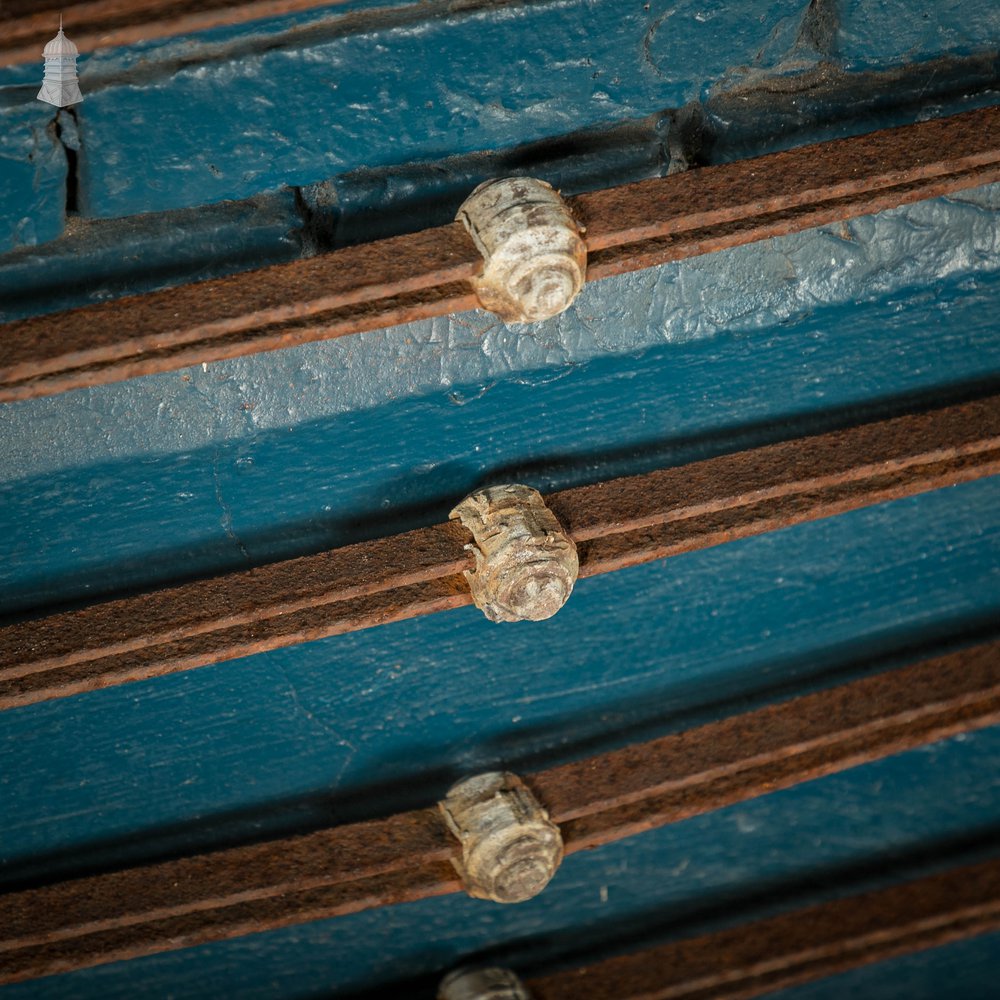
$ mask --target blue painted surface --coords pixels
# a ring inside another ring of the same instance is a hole
[[[995,384],[1000,376],[997,187],[591,285],[570,314],[532,328],[510,329],[479,312],[0,408],[0,605],[11,611],[216,571],[441,520],[455,498],[485,481],[516,478],[550,489],[684,461]],[[0,715],[0,884],[280,834],[428,803],[468,770],[501,765],[528,771],[871,672],[920,648],[964,642],[1000,626],[1000,477],[582,582],[558,618],[533,626],[492,627],[470,608]],[[103,224],[76,219],[60,244],[0,260],[0,305],[19,315],[137,289],[126,256],[147,256],[152,284],[301,252],[300,210],[285,186],[332,178],[341,239],[352,239],[345,218],[450,194],[459,172],[427,187],[411,161],[508,148],[702,99],[726,138],[718,157],[803,135],[824,105],[727,122],[725,104],[755,80],[798,75],[797,87],[832,63],[859,73],[926,58],[932,68],[892,93],[933,115],[946,106],[935,89],[940,56],[967,58],[979,87],[995,69],[977,56],[1000,40],[1000,9],[984,0],[913,7],[894,0],[839,3],[840,23],[803,33],[802,3],[620,5],[607,0],[488,4],[479,12],[441,18],[442,4],[357,3],[83,58],[82,207],[98,216],[217,202],[216,207]],[[547,894],[509,909],[453,896],[7,988],[4,996],[340,996],[418,977],[412,996],[431,996],[430,977],[476,955],[508,961],[526,972],[638,942],[639,926],[674,937],[860,889],[995,848],[1000,827],[1000,731],[990,729],[568,859]],[[787,1000],[814,1000],[849,989],[872,997],[976,995],[1000,973],[994,937],[788,992]],[[23,130],[7,130],[14,159],[0,159],[0,218],[31,217],[7,243],[50,240],[62,223],[66,154],[48,135],[37,173],[25,171]],[[0,119],[24,122],[29,72],[0,70]]]
[[[520,144],[626,118],[638,118],[697,99],[732,67],[765,59],[768,43],[796,31],[802,19],[801,3],[761,0],[740,4],[656,1],[624,7],[615,0],[555,0],[543,3],[486,4],[479,10],[442,16],[443,8],[405,5],[384,24],[378,11],[359,17],[334,10],[323,26],[328,38],[309,36],[307,43],[237,49],[238,57],[203,60],[177,69],[169,52],[160,55],[161,74],[137,89],[126,80],[93,90],[84,108],[85,153],[81,165],[85,211],[96,216],[114,216],[241,197],[285,184],[306,185],[343,172]],[[848,65],[864,65],[974,50],[1000,37],[1000,14],[989,0],[969,0],[942,10],[938,5],[914,19],[908,5],[896,1],[850,6],[837,46]],[[102,65],[98,74],[114,80],[119,67]],[[84,81],[98,69],[91,59]]]
[[[911,17],[900,3],[822,4],[806,15],[799,4],[757,1],[754,11],[723,4],[647,4],[626,13],[609,0],[482,4],[457,12],[443,4],[353,3],[86,55],[79,64],[87,100],[75,110],[81,122],[79,205],[85,215],[119,217],[259,196],[299,185],[325,185],[317,195],[306,194],[325,247],[445,222],[470,188],[487,176],[529,171],[573,192],[658,174],[677,152],[669,108],[703,100],[714,135],[702,158],[714,162],[960,110],[998,99],[1000,21],[991,4],[970,0]],[[88,262],[96,287],[78,290],[76,302],[108,296],[125,270],[137,291],[246,267],[240,252],[218,254],[220,241],[181,216],[173,224],[192,228],[169,276],[130,266],[130,240],[111,246],[114,229],[99,235]],[[62,229],[58,204],[26,181],[24,155],[8,171],[0,207],[20,223],[0,250],[53,239]],[[34,98],[32,67],[0,68],[0,94],[12,117],[49,113]],[[284,258],[284,238],[264,224],[246,241],[258,250],[258,265]],[[77,244],[69,240],[45,260],[75,274]],[[36,292],[27,311],[47,311],[69,303],[64,292],[50,298]],[[0,313],[3,285],[18,287],[18,262],[0,262]],[[450,69],[431,75],[420,71],[431,53]],[[774,84],[774,76],[799,78],[798,85]]]
[[[685,4],[686,40],[682,48],[671,44],[672,32],[650,30],[665,14],[638,4],[625,8],[615,0],[560,0],[556,2],[486,6],[480,11],[431,17],[412,4],[413,23],[404,28],[361,19],[342,36],[336,14],[329,24],[330,40],[261,51],[169,72],[139,88],[112,85],[89,93],[84,113],[85,153],[81,161],[83,204],[88,214],[105,217],[242,197],[286,184],[305,185],[342,172],[518,144],[624,118],[639,117],[695,98],[703,81],[719,77],[733,61],[751,58],[780,14],[798,5],[762,0],[739,6],[712,4],[709,21],[697,20],[705,5]]]
[[[290,189],[269,195],[170,213],[153,213],[121,220],[99,221],[72,218],[62,238],[40,245],[25,246],[3,255],[0,265],[0,322],[96,303],[190,281],[198,281],[290,260],[302,255],[302,220]]]
[[[786,687],[809,689],[838,667],[1000,622],[1000,478],[994,478],[582,582],[561,614],[539,626],[494,627],[472,608],[346,635],[164,678],[8,712],[0,716],[2,849],[7,864],[58,851],[77,861],[83,847],[111,840],[120,855],[135,850],[137,830],[154,843],[163,830],[184,844],[386,811],[431,800],[463,772],[500,763],[515,767],[559,759],[730,710],[742,698]]]
[[[337,357],[356,350],[355,365],[379,379],[385,368],[367,352],[366,336],[319,346],[305,368],[290,372],[258,357],[255,383],[222,367],[150,380],[151,386],[104,387],[112,403],[92,413],[86,394],[70,394],[0,411],[10,446],[6,483],[0,486],[0,602],[8,611],[286,556],[443,520],[456,500],[482,482],[516,478],[548,490],[693,459],[857,417],[857,408],[1000,376],[1000,349],[995,310],[1000,274],[955,278],[932,292],[912,289],[864,306],[841,305],[806,313],[793,322],[743,335],[714,336],[499,378],[425,391],[410,399],[298,423],[292,409],[336,400],[335,385],[311,377],[325,358],[334,377]],[[18,478],[17,472],[89,420],[94,432],[74,447],[86,461]],[[225,407],[244,433],[189,451],[185,446]],[[622,280],[631,297],[619,297],[605,323],[615,324],[618,309],[643,309],[643,297]],[[501,328],[489,335],[501,355],[514,336]],[[171,449],[157,456],[144,447],[146,435]],[[257,427],[270,413],[281,422],[269,431]],[[101,461],[110,447],[125,451],[116,462]],[[150,402],[148,428],[135,394]],[[843,241],[826,240],[827,253],[840,254]],[[527,330],[523,338],[537,349],[539,331]],[[665,284],[660,295],[666,309],[673,287]],[[448,350],[459,353],[464,342],[452,340]],[[654,326],[664,321],[650,309]]]
[[[772,994],[772,1000],[841,1000],[844,996],[878,997],[882,1000],[939,1000],[944,997],[959,997],[963,1000],[993,1000],[997,991],[997,979],[1000,974],[997,959],[1000,954],[1000,934],[990,934],[955,943],[945,947],[919,952],[889,961],[869,966],[801,987]]]
[[[636,947],[646,935],[660,940],[687,936],[821,899],[876,887],[898,876],[915,877],[936,865],[924,855],[931,848],[963,854],[994,850],[1000,822],[1000,730],[994,729],[930,747],[567,858],[546,894],[528,903],[505,907],[456,895],[398,906],[6,988],[11,1000],[59,997],[132,997],[139,991],[154,997],[202,997],[222,994],[253,998],[344,996],[362,990],[373,996],[392,994],[384,984],[423,976],[426,986],[401,991],[420,1000],[433,996],[432,983],[453,965],[468,960],[501,961],[529,974],[559,960],[593,962],[596,949]],[[866,978],[878,997],[881,979]],[[986,969],[995,974],[998,956],[994,953]]]
[[[325,180],[333,175],[474,151],[500,149],[679,107],[762,72],[797,73],[833,55],[848,71],[943,55],[958,58],[997,45],[1000,16],[988,0],[936,6],[916,17],[898,1],[847,5],[830,34],[829,52],[802,48],[802,5],[768,0],[741,5],[655,2],[623,10],[614,0],[556,0],[539,3],[488,4],[444,17],[444,5],[347,4],[286,18],[219,29],[180,41],[160,41],[91,55],[80,60],[86,101],[77,109],[82,126],[80,206],[87,215],[111,217],[190,206]],[[23,66],[0,74],[10,102],[38,116]],[[44,206],[14,178],[5,207],[17,198],[37,216]],[[38,239],[52,239],[52,221]],[[420,69],[433,62],[439,70],[429,75]]]
[[[33,245],[53,239],[63,231],[66,196],[67,161],[64,150],[56,137],[54,127],[55,109],[40,102],[28,105],[3,106],[4,93],[0,89],[0,252],[19,246]]]

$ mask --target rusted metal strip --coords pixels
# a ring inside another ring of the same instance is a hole
[[[462,571],[473,566],[465,545],[472,538],[458,522],[451,522],[343,548],[0,627],[0,708],[9,708],[189,669],[254,653],[469,604],[471,595]],[[545,500],[578,546],[581,576],[591,576],[982,477],[1000,473],[1000,395],[744,451],[678,467],[554,493]]]
[[[68,31],[81,53],[101,48],[133,44],[153,39],[182,35],[217,27],[336,5],[343,0],[173,0],[90,0],[86,2],[39,3],[35,0],[7,0],[0,12],[0,66],[39,61],[41,49],[54,33],[60,13],[65,17]]]
[[[11,982],[459,890],[450,859],[459,850],[434,807],[379,820],[353,824],[299,836],[87,877],[0,896],[0,982]],[[526,781],[561,827],[567,853],[589,849],[658,826],[720,808],[958,733],[1000,722],[1000,640],[871,676],[851,683],[529,776]]]
[[[771,918],[531,980],[526,984],[534,1000],[745,1000],[870,964],[1000,929],[1000,860],[990,860],[861,895],[840,899]]]
[[[451,225],[224,278],[20,321],[0,327],[0,401],[12,401],[260,351],[276,349],[476,307],[468,281],[481,271],[482,259],[461,224]],[[589,280],[738,245],[955,191],[1000,179],[1000,107],[991,107],[941,119],[683,173],[577,197],[569,203],[587,230]]]

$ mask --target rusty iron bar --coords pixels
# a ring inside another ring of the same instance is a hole
[[[23,980],[461,890],[450,859],[459,849],[434,806],[386,818],[320,830],[309,834],[74,879],[0,896],[0,983]],[[1000,641],[993,641],[869,676],[853,682],[527,776],[525,781],[561,827],[567,853],[585,850],[964,732],[1000,722]]]
[[[0,629],[0,710],[194,668],[285,646],[466,605],[472,601],[463,572],[474,564],[465,546],[472,536],[455,521],[316,554],[9,624]],[[552,493],[545,500],[579,548],[581,577],[614,571],[874,504],[1000,473],[1000,395],[742,451],[681,466]]]
[[[1000,860],[992,859],[861,895],[843,898],[701,936],[678,941],[528,981],[527,986],[534,1000],[746,1000],[902,955],[943,945],[1000,929]]]
[[[454,224],[232,276],[0,325],[0,403],[350,334],[476,307],[469,280],[480,272],[483,261],[463,226]],[[1000,107],[989,107],[940,119],[635,183],[570,199],[572,210],[587,230],[588,281],[731,247],[1000,180]]]
[[[344,0],[179,0],[88,0],[45,5],[48,9],[39,10],[38,2],[14,0],[3,5],[9,10],[0,12],[0,67],[38,61],[43,47],[55,33],[60,13],[64,14],[67,30],[81,53],[103,48],[127,45],[261,19],[336,5]]]

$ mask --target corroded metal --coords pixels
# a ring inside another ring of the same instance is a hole
[[[455,224],[224,278],[0,325],[0,403],[339,336],[476,307],[479,301],[469,285],[482,274],[484,260],[461,223]],[[988,107],[941,119],[803,147],[748,160],[706,167],[568,199],[572,215],[586,231],[588,281],[793,232],[1000,180],[1000,107]]]
[[[452,858],[468,895],[501,903],[521,902],[532,898],[542,891],[556,872],[563,856],[563,845],[559,828],[550,821],[548,812],[518,776],[508,772],[490,772],[465,779],[454,786],[439,805],[444,819],[461,846],[461,857]]]
[[[442,980],[437,994],[438,1000],[533,1000],[516,973],[508,969],[497,967],[488,967],[477,969],[461,969],[451,972]]]
[[[77,879],[0,896],[0,982],[11,982],[110,962],[461,890],[453,865],[455,842],[436,806],[376,820]],[[573,853],[958,734],[1000,722],[1000,641],[994,641],[739,715],[527,776],[562,833],[566,853]]]
[[[579,572],[579,560],[574,542],[564,531],[538,491],[522,485],[511,484],[492,487],[472,493],[451,511],[450,518],[459,520],[472,533],[474,542],[468,547],[475,557],[475,568],[465,572],[474,602],[492,622],[539,621],[552,617],[568,600]]]
[[[63,612],[0,627],[0,708],[8,708],[193,668],[223,660],[469,604],[473,600],[465,573],[474,568],[469,532],[456,520],[400,535]],[[546,497],[546,504],[577,548],[581,577],[595,575],[991,475],[1000,474],[1000,397],[991,397],[753,449],[647,474],[562,491]]]
[[[478,186],[459,209],[457,220],[462,222],[485,261],[483,272],[471,281],[481,305],[507,322],[524,323],[541,321],[565,311],[572,303],[583,286],[586,277],[587,249],[580,227],[557,192],[546,182],[532,178],[516,177],[488,181]]]

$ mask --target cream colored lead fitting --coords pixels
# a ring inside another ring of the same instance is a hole
[[[531,1000],[530,995],[517,975],[510,970],[499,967],[488,967],[479,969],[462,969],[454,971],[444,978],[439,987],[438,1000]]]
[[[565,532],[537,490],[521,485],[512,484],[486,488],[470,495],[451,511],[450,518],[459,520],[473,534],[474,542],[466,547],[475,553],[475,570],[465,572],[475,603],[491,621],[545,620],[555,614],[570,596],[579,571],[579,562],[575,543]]]
[[[516,177],[488,181],[478,186],[462,205],[456,218],[463,223],[485,260],[483,274],[472,282],[482,307],[511,323],[537,322],[559,314],[571,304],[585,282],[587,251],[580,227],[557,192],[546,182],[531,178]]]
[[[525,901],[540,893],[558,869],[563,855],[563,844],[558,826],[551,822],[547,812],[519,777],[509,772],[489,772],[461,781],[452,788],[439,807],[449,828],[461,844],[462,858],[452,860],[469,895],[504,903]]]

